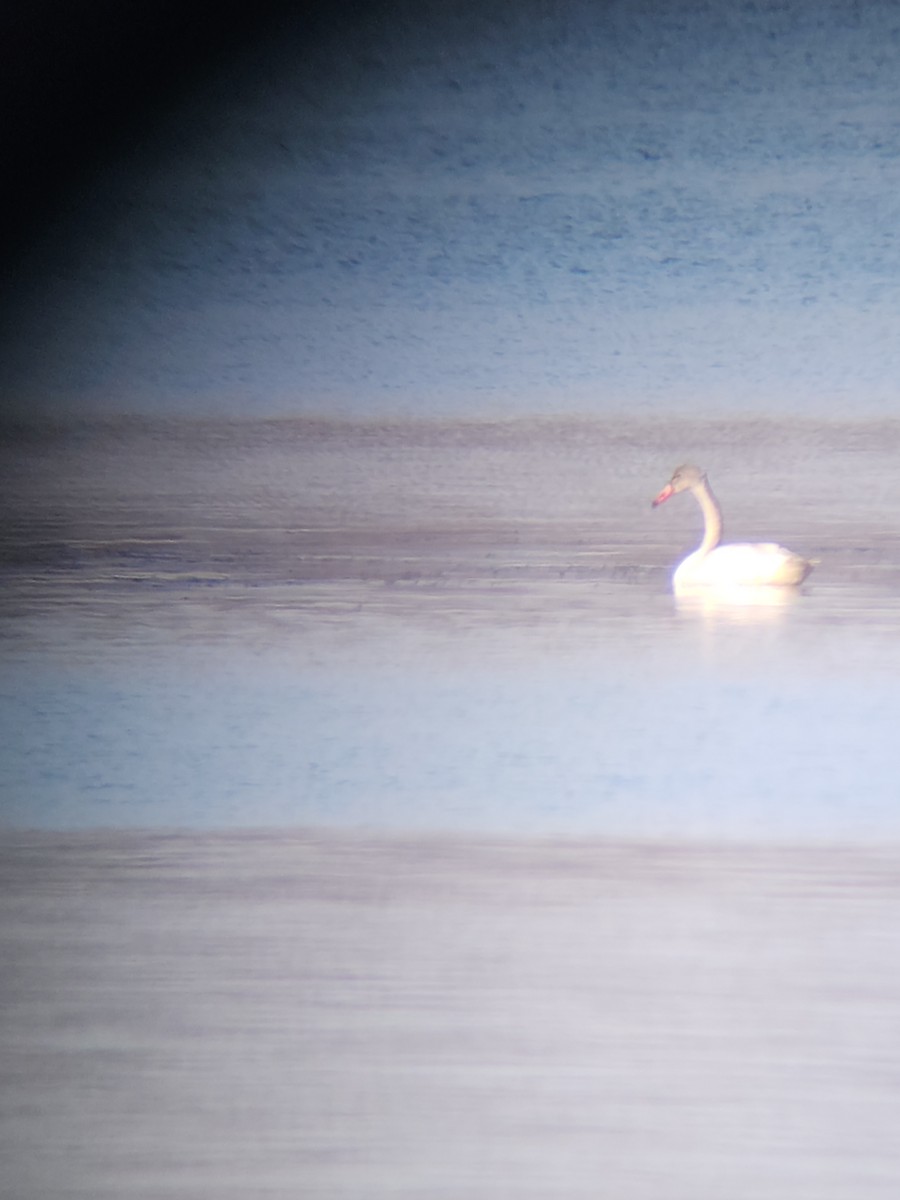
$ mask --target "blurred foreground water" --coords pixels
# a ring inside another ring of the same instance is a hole
[[[900,854],[895,735],[900,706],[896,521],[898,425],[535,422],[344,426],[302,421],[253,424],[109,425],[9,436],[0,450],[4,513],[0,681],[5,767],[0,787],[0,951],[3,1011],[0,1056],[4,1190],[14,1197],[428,1197],[802,1198],[895,1197],[900,1169],[892,1123],[898,1071]],[[680,460],[708,468],[734,539],[777,539],[820,562],[800,594],[739,604],[679,606],[669,591],[670,566],[699,539],[699,515],[689,497],[651,514],[649,501]]]
[[[895,1121],[898,1072],[900,855],[895,851],[410,837],[390,840],[283,832],[268,834],[13,834],[0,851],[4,1017],[0,1053],[5,1195],[19,1197],[154,1200],[210,1197],[421,1198],[562,1197],[828,1200],[893,1198],[900,1180]]]

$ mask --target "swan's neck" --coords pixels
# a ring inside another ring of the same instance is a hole
[[[721,538],[723,525],[720,507],[707,481],[703,479],[701,483],[692,489],[694,495],[703,513],[704,521],[704,536],[696,553],[701,557],[707,555],[718,545]]]

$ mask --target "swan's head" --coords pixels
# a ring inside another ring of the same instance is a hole
[[[658,506],[675,494],[687,490],[691,490],[700,486],[704,483],[706,477],[704,472],[698,467],[691,465],[683,465],[676,468],[670,481],[655,498],[652,502],[652,507]]]

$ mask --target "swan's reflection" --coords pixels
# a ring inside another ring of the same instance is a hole
[[[674,590],[676,605],[680,614],[707,619],[714,618],[743,623],[771,622],[781,619],[797,602],[801,593],[794,587],[731,584],[712,587],[687,584],[676,586]]]

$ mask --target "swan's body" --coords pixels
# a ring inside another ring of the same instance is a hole
[[[673,575],[673,584],[676,591],[702,587],[754,587],[764,585],[792,586],[801,583],[813,568],[811,562],[775,543],[740,543],[719,545],[722,531],[721,511],[703,472],[695,466],[683,466],[676,469],[671,480],[652,502],[654,508],[680,491],[690,490],[700,506],[704,516],[704,535],[699,547],[679,564]]]
[[[676,590],[687,587],[730,586],[750,587],[772,585],[790,586],[800,584],[812,568],[811,564],[792,552],[774,543],[724,544],[708,552],[695,551],[680,562],[673,575],[673,584]]]

